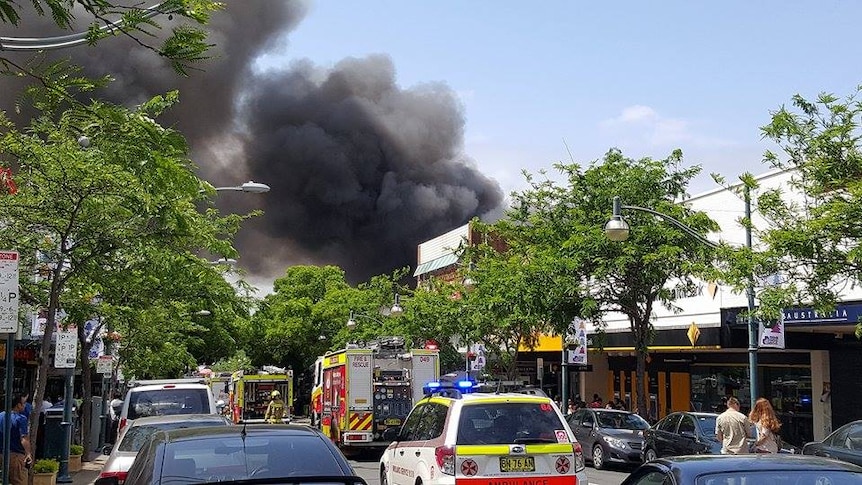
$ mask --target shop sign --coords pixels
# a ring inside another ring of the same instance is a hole
[[[856,324],[862,314],[862,304],[857,303],[853,304],[843,304],[837,305],[833,311],[825,313],[818,312],[811,308],[795,308],[785,309],[782,311],[783,323],[790,325],[817,325]]]
[[[23,361],[27,362],[36,360],[36,350],[29,348],[15,348],[13,357],[15,361]],[[0,343],[0,360],[5,359],[5,345]]]

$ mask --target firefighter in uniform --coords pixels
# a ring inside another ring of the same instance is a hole
[[[285,404],[281,397],[279,390],[273,390],[271,394],[271,400],[267,407],[265,414],[265,419],[268,423],[277,424],[282,424],[285,413]]]

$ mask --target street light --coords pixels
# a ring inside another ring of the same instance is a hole
[[[394,298],[394,302],[389,312],[389,316],[399,316],[403,314],[403,309],[400,304],[400,295],[397,293],[395,293]]]
[[[270,187],[265,184],[252,181],[248,181],[239,186],[214,187],[216,191],[239,191],[249,193],[265,193],[270,191]]]
[[[613,201],[613,211],[611,219],[605,224],[604,231],[609,240],[619,242],[624,241],[629,237],[630,227],[621,214],[622,209],[644,212],[660,218],[680,229],[698,241],[712,248],[719,248],[718,244],[707,239],[698,233],[693,228],[670,216],[651,209],[638,206],[622,205],[619,196],[614,196]],[[755,305],[754,277],[749,275],[749,283],[746,290],[747,298],[747,312],[749,336],[748,340],[750,395],[750,405],[752,409],[758,397],[758,387],[757,374],[758,358],[757,354],[758,346],[758,328],[754,317]],[[745,204],[746,236],[746,248],[750,251],[752,247],[751,216],[751,203],[750,188],[745,184],[743,193]]]
[[[213,266],[217,266],[224,265],[233,266],[237,264],[237,260],[236,259],[228,258],[222,258],[217,260],[211,261],[209,261],[209,264]]]
[[[371,320],[380,325],[385,325],[380,319],[364,313],[355,312],[351,310],[347,321],[345,325],[348,330],[353,330],[357,325],[356,318],[362,318]]]

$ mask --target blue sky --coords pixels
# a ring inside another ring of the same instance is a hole
[[[567,143],[575,160],[584,164],[600,157],[610,147],[620,147],[629,157],[662,157],[679,146],[690,163],[703,165],[704,173],[719,172],[730,179],[743,172],[765,173],[760,157],[768,145],[761,140],[759,128],[769,121],[769,112],[790,101],[792,95],[814,96],[823,91],[848,96],[862,81],[857,22],[862,18],[862,2],[843,1],[679,1],[563,2],[459,1],[331,0],[312,3],[308,14],[268,63],[307,58],[325,67],[346,58],[386,53],[394,60],[399,84],[405,88],[428,82],[444,82],[460,95],[465,109],[465,152],[507,192],[524,187],[521,168],[533,172],[569,158],[563,140]],[[701,176],[691,185],[692,194],[715,187],[708,176]]]

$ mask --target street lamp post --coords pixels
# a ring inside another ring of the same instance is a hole
[[[619,196],[614,196],[613,201],[613,210],[612,217],[605,225],[605,234],[611,241],[624,241],[629,237],[630,227],[621,214],[621,210],[630,210],[644,212],[660,218],[673,225],[703,244],[716,249],[719,245],[707,239],[691,227],[676,219],[666,214],[644,207],[628,205],[622,205]],[[754,316],[755,306],[755,293],[753,276],[749,275],[746,292],[747,296],[748,349],[749,358],[750,404],[752,408],[758,397],[758,376],[757,372],[758,362],[758,330],[756,320]],[[746,227],[746,248],[750,251],[752,247],[751,212],[751,199],[749,186],[745,185],[744,192]]]
[[[270,191],[270,187],[265,184],[252,181],[248,181],[239,186],[235,186],[215,187],[215,191],[239,191],[249,193],[265,193]]]

